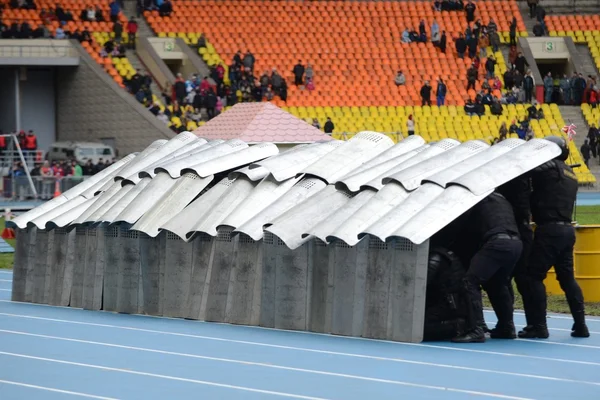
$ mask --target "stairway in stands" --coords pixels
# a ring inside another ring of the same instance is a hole
[[[129,20],[133,16],[138,24],[138,32],[137,34],[138,38],[145,37],[153,37],[155,36],[151,29],[146,22],[142,15],[138,16],[136,4],[136,0],[126,0],[124,3],[123,12]],[[135,50],[127,49],[126,56],[133,68],[141,70],[143,73],[148,74],[148,72],[138,56]],[[162,86],[159,86],[153,76],[150,88],[153,95],[162,100]],[[160,84],[164,86],[164,83]]]
[[[577,44],[576,47],[578,53],[581,61],[582,61],[581,65],[577,66],[578,70],[582,72],[585,78],[589,75],[598,76],[599,74],[594,61],[590,53],[588,45],[583,44]]]
[[[566,124],[575,124],[577,135],[576,133],[574,140],[578,149],[583,145],[588,133],[589,127],[586,122],[579,106],[559,106],[560,111]],[[596,178],[597,182],[600,182],[600,166],[598,163],[598,159],[592,159],[590,162],[589,168]],[[597,188],[593,190],[597,190]]]

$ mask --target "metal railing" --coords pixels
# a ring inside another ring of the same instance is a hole
[[[89,178],[89,176],[74,176],[58,177],[32,176],[34,191],[27,176],[14,176],[16,177],[5,176],[3,179],[3,197],[7,199],[22,201],[29,200],[49,200],[53,198],[57,192],[63,193],[80,183]]]

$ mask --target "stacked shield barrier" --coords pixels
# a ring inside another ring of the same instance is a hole
[[[200,233],[187,242],[169,232],[161,232],[156,238],[130,230],[128,226],[95,225],[68,230],[61,227],[47,232],[33,227],[18,230],[13,287],[13,300],[124,313],[135,313],[219,322],[413,342],[421,341],[422,335],[426,275],[427,243],[418,246],[406,241],[383,242],[369,237],[353,246],[338,242],[327,244],[315,238],[292,251],[275,235],[267,233],[264,240],[256,241],[243,234],[233,235],[230,228],[219,228],[216,238]]]

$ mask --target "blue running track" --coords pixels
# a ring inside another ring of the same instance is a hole
[[[549,319],[551,336],[549,340],[489,340],[485,344],[456,345],[448,343],[408,344],[192,321],[120,314],[11,302],[10,297],[12,275],[11,271],[0,271],[0,400],[89,398],[98,399],[338,399],[342,400],[387,399],[399,400],[432,399],[440,400],[478,398],[503,399],[600,399],[600,319],[588,319],[592,337],[588,339],[570,338],[571,317],[555,314]],[[494,321],[494,314],[489,312],[485,315],[491,325]],[[522,327],[524,317],[518,313],[515,320]]]

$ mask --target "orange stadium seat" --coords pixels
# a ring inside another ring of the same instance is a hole
[[[157,12],[146,12],[145,16],[155,32],[167,36],[203,32],[214,47],[217,54],[228,64],[237,50],[251,50],[256,58],[256,74],[275,68],[290,81],[292,67],[300,60],[311,63],[315,72],[316,91],[309,93],[290,85],[287,106],[316,106],[335,105],[358,106],[385,105],[408,105],[420,103],[419,91],[425,79],[433,82],[440,76],[448,83],[447,105],[463,105],[468,95],[466,88],[466,71],[472,60],[458,60],[451,40],[467,28],[464,13],[434,12],[429,1],[402,2],[390,1],[356,2],[322,1],[296,2],[292,1],[266,2],[258,0],[219,0],[195,1],[174,1],[172,17],[160,17]],[[487,24],[492,17],[496,21],[503,39],[507,38],[511,18],[516,15],[519,32],[524,32],[525,28],[515,1],[478,2],[477,17]],[[404,28],[417,28],[421,19],[426,20],[428,31],[435,17],[448,36],[448,51],[443,55],[431,44],[406,44],[399,41]],[[393,81],[397,70],[402,70],[407,77],[407,85],[396,88]]]

